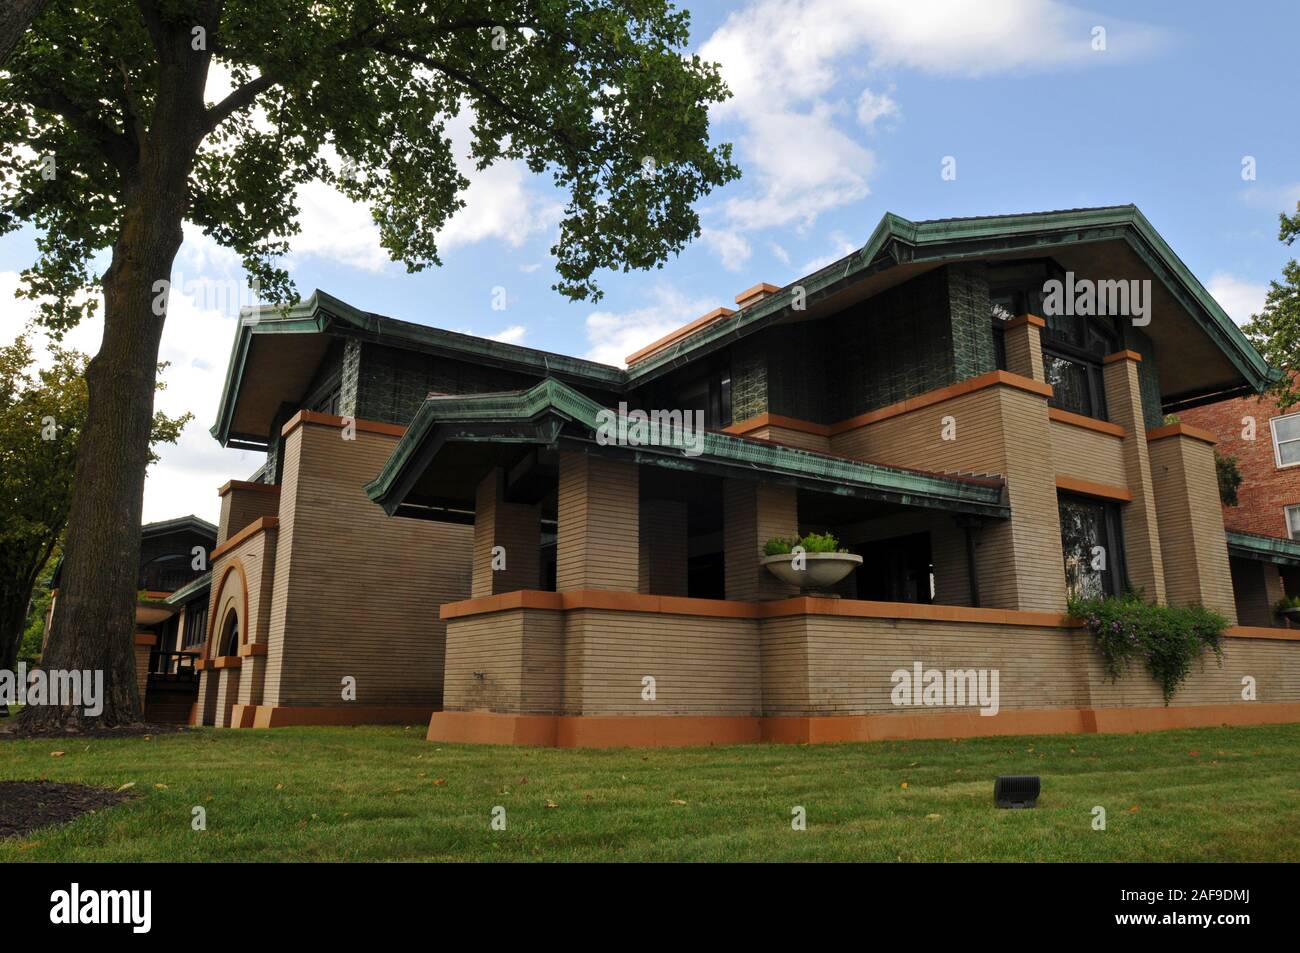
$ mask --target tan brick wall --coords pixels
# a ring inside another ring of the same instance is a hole
[[[670,500],[642,500],[640,504],[640,551],[638,591],[642,593],[683,597],[688,595],[688,541],[687,504]]]
[[[810,433],[798,429],[776,426],[764,426],[749,432],[747,436],[770,440],[778,443],[822,453],[830,452],[830,438],[823,435]]]
[[[503,502],[504,472],[497,467],[483,479],[477,488],[473,542],[472,595],[476,597],[524,589],[537,589],[540,584],[540,506]],[[497,546],[504,548],[505,568],[494,571],[492,550]]]
[[[1235,604],[1218,493],[1217,476],[1212,445],[1195,439],[1176,435],[1148,442],[1165,577],[1167,599],[1172,604],[1200,603],[1236,621]]]
[[[1165,572],[1144,416],[1138,373],[1138,362],[1128,358],[1109,361],[1103,369],[1107,408],[1111,421],[1125,428],[1128,434],[1121,442],[1124,472],[1120,483],[1129,489],[1132,499],[1121,508],[1127,574],[1132,584],[1143,591],[1146,598],[1160,602],[1166,602]]]
[[[399,438],[359,429],[354,440],[343,440],[339,428],[308,423],[293,430],[283,442],[280,518],[263,705],[340,705],[343,676],[356,678],[358,706],[436,705],[441,703],[446,629],[437,612],[443,603],[465,599],[470,591],[472,527],[388,516],[367,497],[362,487],[379,472]]]
[[[557,590],[562,591],[581,589],[604,589],[637,592],[640,583],[639,560],[639,471],[635,466],[577,452],[560,451],[557,525]]]
[[[1056,474],[1122,487],[1127,486],[1127,477],[1123,441],[1118,437],[1053,420],[1050,424],[1053,465]]]
[[[207,645],[209,657],[217,655],[224,647],[217,645],[228,612],[233,609],[239,618],[241,643],[266,643],[268,639],[278,528],[271,528],[250,537],[234,549],[222,554],[213,564],[213,584],[210,590],[208,622],[210,635]],[[247,594],[247,615],[244,604],[245,581]]]
[[[450,620],[448,631],[446,710],[484,710],[523,713],[757,715],[761,701],[757,620],[679,616],[591,609],[559,610],[518,609]],[[655,678],[656,700],[642,700],[644,677]]]
[[[1162,706],[1161,690],[1138,662],[1115,683],[1108,682],[1087,631],[1054,626],[815,615],[798,615],[759,619],[584,608],[580,609],[513,609],[453,619],[449,624],[447,709],[580,715],[644,715],[778,716],[918,713],[953,710],[945,706],[894,706],[891,696],[895,670],[973,670],[998,670],[998,710]],[[1173,700],[1174,706],[1240,703],[1243,676],[1255,677],[1260,703],[1300,702],[1300,642],[1226,637],[1223,666],[1208,651]],[[655,678],[656,701],[642,701],[643,677]]]
[[[764,546],[770,538],[778,536],[789,538],[798,534],[797,493],[793,487],[763,484],[739,479],[723,479],[723,528],[725,592],[727,599],[756,600],[785,598],[798,592],[797,588],[781,583],[761,564]]]
[[[276,516],[279,508],[279,494],[272,489],[254,489],[236,486],[229,488],[221,498],[221,507],[216,542],[218,546],[256,520],[264,516]]]
[[[215,703],[215,727],[230,727],[231,722],[230,718],[232,706],[237,702],[240,678],[240,668],[226,668],[211,672],[215,675],[217,683]]]
[[[683,715],[758,715],[761,708],[761,678],[757,621],[748,619],[713,618],[587,609],[565,612],[565,646],[582,655],[577,664],[577,692],[571,684],[565,701],[570,714],[603,715],[630,714]],[[643,678],[655,678],[655,701],[642,701]]]
[[[1038,381],[1045,381],[1045,375],[1041,347],[1041,329],[1032,323],[1025,323],[1005,331],[1004,336],[1007,370],[1013,373]]]
[[[982,605],[987,607],[1058,611],[1065,605],[1065,585],[1050,425],[1045,397],[1002,384],[978,390],[836,435],[832,440],[833,452],[863,460],[947,472],[1001,473],[1005,478],[1012,513],[1010,521],[991,521],[982,531],[977,557]],[[955,419],[957,439],[943,440],[945,416]]]

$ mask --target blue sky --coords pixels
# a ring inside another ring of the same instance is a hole
[[[700,204],[704,236],[657,272],[602,275],[606,298],[597,304],[568,302],[550,289],[559,194],[517,165],[474,174],[467,207],[442,237],[444,267],[413,276],[386,260],[366,211],[319,187],[303,196],[303,229],[289,260],[301,292],[320,287],[368,311],[611,362],[761,281],[784,284],[864,243],[885,211],[920,219],[1134,202],[1234,318],[1242,321],[1261,304],[1267,283],[1294,252],[1277,242],[1277,214],[1300,201],[1300,126],[1294,120],[1294,38],[1300,30],[1300,5],[1284,2],[1251,4],[1094,2],[1085,6],[1053,0],[999,0],[979,3],[878,0],[759,0],[684,4],[693,12],[692,48],[719,62],[737,96],[714,112],[714,139],[732,142],[744,176]],[[146,519],[190,513],[215,518],[217,485],[255,469],[258,455],[220,449],[208,435],[233,330],[233,296],[185,291],[200,281],[237,281],[237,261],[196,232],[187,232],[162,351],[172,363],[159,407],[194,410],[198,419],[151,471],[146,490]],[[0,239],[0,296],[6,300],[4,338],[18,332],[27,307],[7,304],[18,271],[34,258],[34,234],[22,232]],[[98,326],[76,332],[72,343],[94,352]],[[940,176],[946,156],[956,159],[956,179]],[[1254,158],[1256,179],[1242,180],[1244,157]],[[506,309],[492,308],[497,287],[506,289]],[[1096,27],[1105,28],[1105,50],[1094,49]]]

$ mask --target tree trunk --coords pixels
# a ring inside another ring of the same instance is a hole
[[[48,670],[103,671],[104,709],[95,724],[112,726],[139,722],[141,707],[136,678],[134,644],[143,491],[152,423],[158,350],[164,318],[154,313],[155,281],[170,279],[172,263],[182,241],[185,181],[145,161],[136,187],[128,187],[126,208],[110,266],[103,278],[105,326],[101,347],[87,368],[88,414],[79,442],[59,595],[42,667]],[[86,719],[83,708],[49,706],[23,709],[22,726],[43,729],[73,727]]]
[[[0,67],[3,67],[29,25],[40,13],[47,4],[49,0],[5,0],[4,8],[0,10]]]

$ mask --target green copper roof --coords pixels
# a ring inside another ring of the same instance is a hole
[[[1288,566],[1300,566],[1300,542],[1286,539],[1233,532],[1227,532],[1227,542],[1230,555]]]
[[[555,375],[607,389],[621,389],[625,382],[625,372],[613,366],[399,320],[360,310],[318,289],[306,300],[283,307],[266,306],[242,309],[218,411],[218,419],[209,432],[224,444],[229,438],[235,398],[239,391],[251,343],[254,335],[337,332],[361,334],[375,339],[391,341],[394,345],[453,354],[468,360],[508,367],[545,376]]]
[[[171,605],[181,605],[197,597],[199,593],[209,589],[211,585],[212,573],[209,571],[164,598],[164,602]]]
[[[693,470],[704,464],[731,469],[741,478],[781,478],[807,488],[835,494],[879,498],[905,505],[925,506],[1006,518],[1010,510],[1003,504],[1001,478],[964,477],[891,467],[808,451],[715,431],[705,431],[700,455],[688,455],[680,442],[617,448],[637,463]],[[391,514],[398,508],[425,466],[430,466],[438,448],[446,442],[505,441],[551,444],[561,442],[561,429],[571,424],[564,442],[594,444],[593,434],[601,427],[602,406],[561,381],[548,378],[528,390],[497,394],[427,398],[378,476],[364,488],[369,496]]]
[[[903,265],[921,263],[938,264],[1023,251],[1044,252],[1081,243],[1124,241],[1211,339],[1250,387],[1259,391],[1277,377],[1239,329],[1134,205],[1124,205],[1009,215],[915,221],[887,212],[861,249],[726,318],[718,319],[625,369],[393,319],[362,311],[318,290],[304,302],[284,308],[245,309],[236,337],[213,436],[226,443],[252,336],[271,333],[317,333],[329,330],[368,334],[404,346],[453,353],[460,356],[621,393],[720,348],[788,314],[797,288],[801,289],[809,308],[857,280]]]
[[[802,288],[809,308],[821,297],[840,289],[853,277],[873,274],[898,265],[923,262],[942,263],[1028,249],[1042,250],[1086,242],[1123,240],[1152,271],[1223,352],[1254,390],[1261,390],[1280,373],[1270,368],[1234,323],[1134,205],[1128,205],[995,216],[914,221],[886,212],[863,248],[743,310],[732,317],[713,322],[629,368],[630,384],[651,378],[701,352],[714,349],[773,320],[790,307],[796,287]]]

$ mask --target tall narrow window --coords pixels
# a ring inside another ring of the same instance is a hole
[[[1072,597],[1089,598],[1118,594],[1122,589],[1123,558],[1118,509],[1112,504],[1084,497],[1060,496],[1059,513],[1067,590]]]

